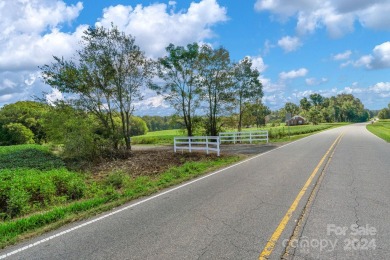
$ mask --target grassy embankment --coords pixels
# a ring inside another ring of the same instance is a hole
[[[390,119],[386,120],[380,120],[376,122],[373,124],[369,124],[366,126],[368,130],[379,137],[388,142],[390,142]]]
[[[291,126],[289,131],[288,127],[283,125],[274,127],[268,126],[260,128],[246,128],[242,131],[264,130],[268,130],[269,134],[270,142],[282,142],[295,140],[309,135],[317,132],[336,127],[341,126],[348,124],[349,123],[323,123],[325,124],[313,125]],[[132,137],[133,144],[154,144],[158,145],[162,144],[169,145],[173,144],[173,140],[175,136],[185,136],[185,131],[181,130],[166,130],[162,131],[150,132],[145,135]],[[234,128],[228,131],[236,131]]]
[[[132,175],[122,171],[116,171],[109,173],[103,177],[95,178],[93,174],[69,171],[62,160],[50,152],[47,147],[35,145],[23,145],[19,146],[0,147],[0,249],[24,238],[30,237],[58,227],[66,223],[85,218],[110,209],[133,199],[153,193],[161,189],[177,184],[239,160],[239,156],[223,156],[219,158],[206,158],[199,161],[185,162],[180,166],[172,167],[160,174],[153,176],[145,176],[131,177]]]

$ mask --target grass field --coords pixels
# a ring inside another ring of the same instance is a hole
[[[326,123],[328,124],[311,125],[291,126],[290,129],[285,125],[272,127],[270,126],[259,128],[245,128],[241,131],[265,130],[269,130],[269,137],[271,142],[282,142],[288,140],[289,136],[294,137],[302,135],[306,135],[312,133],[322,131],[334,127],[346,125],[348,123]],[[173,144],[174,137],[179,136],[185,136],[186,132],[183,130],[164,130],[160,131],[150,132],[145,135],[132,137],[132,144],[164,144],[169,145]],[[226,132],[233,131],[238,131],[235,129],[231,129]]]
[[[369,124],[367,125],[367,129],[374,134],[388,142],[390,142],[390,119],[386,120],[382,120],[378,121],[373,124]]]
[[[126,169],[109,171],[99,176],[90,173],[69,171],[61,159],[51,153],[47,147],[36,145],[21,145],[17,146],[0,147],[0,249],[24,238],[36,235],[70,222],[88,217],[115,207],[133,199],[153,193],[161,189],[177,184],[239,160],[239,156],[223,156],[219,158],[202,155],[198,161],[192,161],[183,155],[177,154],[178,159],[182,162],[180,165],[169,167],[161,172],[150,175],[133,176],[131,172],[126,172]]]

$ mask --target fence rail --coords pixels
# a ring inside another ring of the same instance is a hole
[[[249,141],[251,143],[255,141],[266,141],[268,144],[269,140],[268,131],[264,130],[259,130],[255,131],[237,132],[228,132],[220,133],[219,135],[220,139],[220,143],[225,142],[233,142],[234,144],[238,142],[247,142]]]
[[[218,136],[195,136],[191,137],[174,137],[174,151],[176,154],[177,150],[189,150],[189,152],[191,152],[195,150],[203,150],[207,152],[208,155],[210,151],[215,152],[216,152],[219,157],[220,155],[220,137]]]

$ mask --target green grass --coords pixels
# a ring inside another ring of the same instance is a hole
[[[14,146],[0,146],[0,169],[31,168],[42,170],[47,170],[59,168],[65,166],[64,162],[58,157],[52,154],[46,146],[34,145],[16,145]]]
[[[17,164],[7,169],[0,169],[0,249],[17,242],[24,238],[33,236],[58,227],[66,223],[92,216],[113,208],[133,199],[152,194],[159,190],[199,176],[226,165],[239,161],[241,157],[235,156],[225,156],[217,158],[209,158],[195,162],[187,162],[179,167],[172,167],[165,172],[154,177],[144,176],[134,178],[122,172],[112,172],[102,179],[96,180],[89,175],[69,171],[57,162],[61,159],[55,156],[48,156],[49,152],[46,147],[24,145],[26,146],[0,147],[0,157],[7,158],[9,154],[20,156],[14,159]],[[35,164],[31,163],[32,159],[31,154],[37,155]]]
[[[174,130],[165,130],[159,131],[149,132],[145,135],[137,136],[132,137],[132,144],[173,144],[173,140],[175,136],[184,136],[186,131],[177,129],[172,129]]]
[[[369,124],[366,126],[368,130],[379,137],[388,142],[390,142],[390,120],[382,120],[378,121],[373,124]]]

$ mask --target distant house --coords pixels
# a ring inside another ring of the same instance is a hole
[[[289,120],[286,120],[286,125],[294,126],[295,125],[302,125],[306,123],[306,119],[298,115],[294,116]]]

